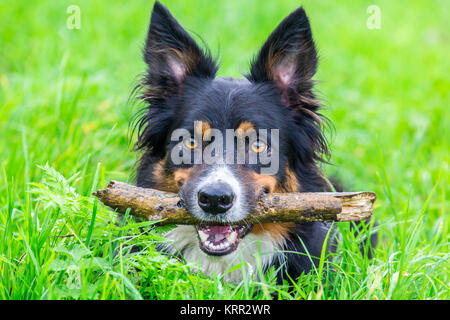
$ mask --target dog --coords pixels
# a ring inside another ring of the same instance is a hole
[[[331,191],[330,183],[321,172],[320,163],[327,163],[329,149],[323,132],[325,119],[320,113],[321,105],[313,92],[313,77],[317,68],[318,58],[308,18],[302,6],[289,14],[270,35],[251,63],[249,73],[242,79],[216,77],[218,66],[207,49],[202,49],[161,3],[155,2],[142,57],[148,68],[138,86],[139,99],[144,105],[135,117],[135,127],[138,131],[135,149],[140,151],[136,179],[136,186],[178,193],[186,210],[200,220],[197,226],[178,225],[164,235],[170,242],[158,246],[159,250],[180,257],[206,274],[217,274],[232,282],[242,281],[242,270],[227,271],[241,262],[249,273],[254,273],[260,268],[265,271],[275,266],[279,283],[288,276],[295,278],[317,266],[325,242],[328,250],[334,250],[336,238],[330,224],[325,222],[247,224],[245,220],[261,195],[276,192],[316,192]],[[246,136],[244,146],[239,151],[237,146],[218,146],[212,154],[217,155],[219,160],[206,163],[201,161],[181,162],[176,159],[201,153],[221,135],[228,142],[227,130],[232,130],[236,136]],[[269,171],[270,164],[263,164],[258,157],[256,163],[231,163],[224,160],[223,153],[236,152],[229,159],[236,160],[236,154],[243,154],[244,160],[259,154],[276,155],[277,165]],[[275,129],[278,141],[272,143],[275,137]],[[211,139],[213,130],[217,138]]]

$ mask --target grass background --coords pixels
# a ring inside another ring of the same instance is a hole
[[[141,54],[153,1],[112,2],[106,1],[0,1],[0,299],[184,299],[223,299],[270,298],[270,292],[277,291],[282,299],[449,299],[449,131],[449,71],[450,34],[448,29],[449,7],[445,1],[264,1],[164,1],[183,26],[201,36],[221,61],[220,76],[239,76],[247,71],[249,61],[282,18],[301,4],[308,13],[320,55],[317,91],[327,108],[323,113],[333,121],[335,130],[328,133],[332,148],[332,165],[323,169],[339,177],[349,190],[372,190],[378,193],[375,216],[379,224],[380,242],[374,259],[369,261],[358,254],[356,240],[348,231],[348,224],[339,224],[343,236],[331,270],[325,267],[323,255],[319,268],[300,277],[292,292],[275,284],[273,270],[257,280],[249,275],[238,286],[227,283],[219,276],[205,277],[190,267],[154,251],[154,242],[161,241],[159,229],[141,235],[139,228],[148,226],[131,222],[127,225],[115,222],[116,217],[92,198],[89,193],[112,179],[129,181],[136,157],[130,150],[128,123],[138,106],[127,101],[138,74],[144,70]],[[381,11],[381,30],[369,30],[366,26],[367,6],[377,4]],[[74,4],[81,8],[81,30],[66,28],[67,7]],[[141,254],[129,255],[124,246],[131,243],[145,247]]]

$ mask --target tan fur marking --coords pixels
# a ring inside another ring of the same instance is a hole
[[[165,158],[160,161],[156,164],[155,165],[153,171],[153,179],[156,183],[158,189],[163,191],[170,192],[178,192],[178,187],[174,181],[173,177],[165,171],[165,164],[167,159],[167,155]]]
[[[286,192],[296,192],[300,191],[300,185],[296,176],[294,172],[287,166],[286,169],[287,177],[285,185],[285,188]]]
[[[294,172],[287,166],[286,167],[286,181],[282,184],[278,183],[276,187],[274,192],[280,193],[287,192],[299,192],[300,190],[300,185],[296,176]]]
[[[205,134],[206,132],[207,131],[211,129],[211,127],[209,123],[204,121],[202,123],[202,133]]]
[[[268,232],[273,239],[278,242],[281,242],[289,236],[289,232],[293,229],[295,228],[295,223],[289,222],[285,222],[287,223],[272,223],[258,224],[253,226],[252,233],[253,233],[257,235],[262,233],[264,232]]]
[[[254,174],[255,182],[264,186],[268,188],[270,193],[277,192],[295,192],[300,191],[300,185],[294,173],[287,165],[286,170],[286,180],[284,184],[279,183],[274,176],[266,175],[262,175]],[[260,234],[264,232],[268,232],[273,239],[279,243],[280,243],[289,236],[289,232],[295,228],[295,223],[286,222],[288,223],[268,223],[255,225],[252,231],[256,235]]]
[[[277,183],[276,177],[269,175],[264,175],[253,172],[252,175],[252,183],[259,187],[263,187],[267,188],[268,192],[271,193],[275,192],[275,187],[276,189],[278,181]]]
[[[235,131],[236,136],[242,138],[247,135],[247,136],[251,137],[253,134],[256,138],[256,132],[254,127],[252,123],[247,121],[245,121],[241,123]]]
[[[201,132],[203,136],[205,133],[211,129],[211,127],[209,123],[205,121],[196,121],[195,126],[195,131],[200,132]]]
[[[269,175],[259,174],[255,172],[248,170],[241,171],[241,176],[246,177],[247,183],[251,184],[258,188],[259,187],[265,187],[269,193],[299,192],[301,191],[301,186],[294,172],[286,165],[286,180],[282,183],[277,180],[275,176]]]
[[[174,171],[174,178],[175,184],[179,187],[181,187],[189,178],[193,170],[193,168],[189,168],[185,169],[178,169]]]
[[[165,169],[165,165],[167,160],[168,154],[163,159],[154,165],[153,173],[153,179],[156,183],[158,189],[163,191],[170,192],[178,192],[181,185],[185,183],[185,182],[189,177],[192,171],[192,168],[183,169],[183,168],[175,170],[173,173],[167,172]]]
[[[202,129],[203,139],[207,141],[209,141],[211,138],[212,133],[210,124],[206,122],[202,122]]]
[[[195,131],[196,133],[201,132],[202,138],[205,140],[209,140],[211,137],[212,132],[211,131],[211,126],[208,122],[204,121],[196,121],[195,126]]]
[[[237,129],[239,129],[243,131],[244,132],[245,132],[251,129],[255,129],[253,124],[251,122],[245,121],[240,123]]]
[[[154,165],[152,174],[153,176],[153,180],[157,183],[158,187],[160,187],[165,183],[167,179],[164,168],[167,158],[167,156]]]

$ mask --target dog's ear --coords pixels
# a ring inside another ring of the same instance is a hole
[[[144,51],[144,60],[147,64],[149,68],[146,77],[146,84],[154,87],[151,94],[159,96],[158,98],[166,97],[178,93],[184,81],[188,77],[205,77],[210,78],[214,77],[218,68],[208,52],[203,52],[194,40],[181,26],[171,14],[167,8],[157,1],[154,6],[152,14],[147,38]]]
[[[272,81],[280,91],[282,100],[285,104],[289,105],[297,103],[298,97],[312,88],[312,83],[311,78],[316,73],[317,59],[317,55],[309,22],[304,9],[301,7],[294,11],[281,22],[268,38],[260,50],[256,58],[252,63],[250,74],[246,76],[249,80],[258,83]]]

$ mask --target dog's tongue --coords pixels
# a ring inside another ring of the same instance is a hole
[[[210,233],[215,234],[225,234],[231,231],[231,227],[229,226],[210,226]]]
[[[208,233],[209,235],[211,240],[215,242],[219,242],[225,239],[228,234],[233,230],[230,226],[210,225],[212,226],[208,226],[208,230],[202,229]]]
[[[214,241],[217,242],[224,240],[231,229],[229,226],[212,226],[210,227],[211,233],[214,237]]]
[[[227,254],[232,251],[236,249],[238,245],[240,237],[249,229],[244,226],[222,225],[206,225],[197,226],[197,230],[201,249],[208,254],[215,255],[222,255]]]

